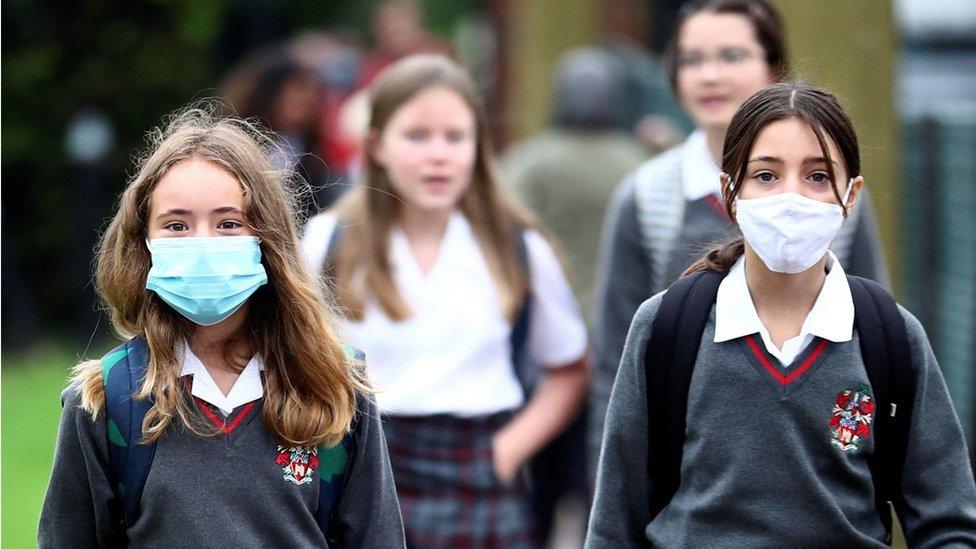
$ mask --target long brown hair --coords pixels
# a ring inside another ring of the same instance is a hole
[[[788,77],[790,70],[783,22],[777,10],[765,0],[694,0],[684,4],[679,12],[673,34],[665,51],[665,57],[671,89],[677,94],[678,56],[678,43],[682,26],[693,15],[703,12],[740,15],[748,19],[754,29],[757,41],[763,49],[766,63],[774,80],[779,81]]]
[[[267,159],[275,146],[273,138],[250,121],[216,116],[217,106],[206,103],[173,115],[166,126],[150,131],[147,151],[137,163],[137,172],[122,194],[118,210],[101,240],[96,269],[97,287],[111,315],[113,326],[122,337],[145,335],[150,351],[148,370],[142,386],[134,396],[138,399],[152,398],[153,404],[143,423],[144,441],[157,441],[176,416],[189,429],[202,436],[216,435],[218,431],[202,419],[178,385],[183,340],[189,341],[195,326],[163,302],[155,293],[144,289],[152,260],[146,244],[150,200],[156,186],[171,167],[190,158],[212,162],[236,177],[244,189],[245,219],[261,242],[262,259],[269,281],[251,297],[247,320],[242,330],[224,345],[225,356],[242,342],[254,349],[265,365],[264,419],[271,434],[281,443],[307,445],[336,444],[349,429],[356,410],[356,392],[370,391],[358,365],[349,363],[334,329],[334,318],[313,277],[301,261],[294,218],[295,190],[288,187],[289,175],[275,170]],[[99,361],[87,361],[76,366],[73,381],[81,385],[83,407],[95,417],[105,404]]]
[[[805,121],[815,134],[822,152],[828,175],[833,184],[833,192],[846,217],[849,212],[841,196],[828,145],[828,139],[833,141],[842,156],[847,175],[852,178],[860,175],[859,145],[852,122],[834,95],[824,90],[802,83],[781,83],[766,87],[753,95],[738,109],[731,122],[723,145],[722,170],[727,176],[722,189],[726,209],[731,219],[735,219],[734,201],[740,192],[747,173],[748,157],[759,134],[769,123],[794,117]],[[738,237],[713,249],[687,269],[684,274],[705,270],[727,272],[744,252],[744,238]]]
[[[429,89],[443,87],[455,92],[465,101],[476,117],[476,158],[470,185],[457,206],[470,223],[502,296],[505,315],[513,321],[530,283],[519,265],[516,246],[517,228],[535,227],[533,220],[506,195],[497,183],[485,114],[472,79],[460,66],[445,57],[437,55],[415,55],[404,59],[387,68],[374,82],[370,92],[370,134],[379,137],[396,111],[419,93]],[[332,268],[335,278],[336,300],[348,317],[361,321],[367,296],[375,296],[380,306],[391,319],[402,320],[410,316],[410,310],[396,289],[389,254],[390,233],[399,218],[403,204],[390,181],[387,172],[371,155],[367,154],[362,186],[347,193],[337,207],[338,217],[347,225]]]

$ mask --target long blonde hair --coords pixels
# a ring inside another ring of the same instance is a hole
[[[232,173],[244,187],[244,213],[248,224],[261,240],[262,260],[270,281],[251,296],[246,325],[224,345],[224,355],[229,355],[243,343],[251,346],[265,364],[264,420],[271,434],[282,443],[307,445],[336,444],[349,429],[356,410],[356,392],[369,392],[361,367],[348,361],[334,329],[334,317],[314,277],[306,269],[300,255],[294,217],[296,189],[289,187],[289,174],[274,170],[268,159],[275,140],[252,122],[217,115],[217,106],[207,103],[173,115],[166,126],[150,131],[147,152],[137,163],[138,170],[121,196],[119,208],[101,240],[96,269],[97,286],[119,335],[129,337],[145,334],[151,353],[146,377],[135,399],[152,398],[153,404],[143,423],[144,442],[156,442],[176,416],[193,432],[207,437],[220,431],[202,419],[189,398],[178,387],[183,339],[189,341],[195,325],[170,308],[154,293],[144,289],[152,259],[146,245],[151,194],[171,166],[191,158],[213,162]],[[81,386],[83,407],[96,418],[105,401],[99,361],[87,361],[76,366],[73,380]]]
[[[446,57],[428,54],[408,57],[387,68],[375,81],[370,91],[370,133],[378,138],[395,112],[422,91],[442,87],[456,92],[469,106],[476,118],[476,158],[470,185],[457,206],[470,223],[500,292],[506,317],[513,321],[528,289],[529,281],[519,262],[516,240],[519,228],[538,228],[530,216],[512,201],[497,184],[485,113],[472,80],[464,70]],[[403,204],[390,181],[386,171],[367,151],[362,185],[346,194],[337,206],[337,215],[347,226],[330,269],[335,276],[336,300],[348,317],[361,321],[367,296],[375,296],[380,306],[391,319],[402,320],[410,315],[410,310],[396,289],[389,254],[390,232],[399,218]]]

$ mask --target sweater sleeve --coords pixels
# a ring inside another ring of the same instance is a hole
[[[627,337],[619,370],[610,399],[597,475],[596,491],[585,545],[588,549],[648,546],[646,529],[652,518],[649,503],[652,488],[647,468],[647,414],[644,363],[645,352],[650,336],[652,323],[663,293],[644,303],[637,312]]]
[[[924,330],[919,321],[906,310],[901,309],[908,329],[912,359],[919,369],[917,387],[902,482],[902,490],[905,502],[904,509],[899,509],[909,547],[976,547],[976,488],[961,427],[952,405],[946,385]]]
[[[375,399],[371,396],[360,395],[356,438],[357,444],[349,478],[337,506],[335,518],[336,532],[334,537],[338,547],[406,547],[399,506],[385,440]]]
[[[851,244],[848,274],[856,275],[876,281],[886,288],[890,288],[891,284],[887,269],[871,198],[866,188],[861,193],[856,206],[860,210]]]
[[[621,357],[628,328],[640,304],[652,296],[651,277],[651,259],[646,253],[641,241],[635,191],[635,180],[632,176],[621,183],[608,207],[600,248],[600,255],[595,292],[595,310],[594,349],[596,357],[594,367],[591,399],[590,442],[591,458],[595,458],[599,448],[610,393]]]
[[[110,508],[119,508],[109,480],[107,439],[103,414],[95,421],[80,405],[81,397],[77,387],[70,387],[62,393],[61,399],[63,408],[57,438],[51,479],[43,503],[38,531],[38,547],[108,547],[110,542],[113,517]]]

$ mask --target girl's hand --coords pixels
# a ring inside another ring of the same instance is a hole
[[[498,480],[504,485],[510,485],[514,480],[525,458],[520,456],[512,444],[511,436],[508,436],[508,431],[502,429],[496,433],[491,442],[492,454],[493,470]]]
[[[530,400],[518,414],[495,434],[492,440],[493,462],[495,474],[503,484],[511,483],[517,475],[520,467],[554,438],[574,419],[585,397],[587,386],[586,357],[576,362],[547,370]]]

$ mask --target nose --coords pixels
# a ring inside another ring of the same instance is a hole
[[[784,179],[782,185],[782,192],[787,193],[792,193],[802,195],[804,195],[804,186],[802,185],[801,176],[797,174],[789,174]]]
[[[429,145],[428,153],[430,159],[436,162],[443,162],[447,160],[451,152],[451,145],[445,137],[439,137],[438,138],[432,139]]]
[[[716,58],[709,57],[702,60],[701,65],[698,67],[700,79],[707,81],[713,81],[719,78],[721,74],[721,69],[720,64]]]
[[[212,227],[210,221],[196,221],[195,225],[191,230],[189,236],[196,237],[210,237],[219,236],[219,235],[215,227]]]

